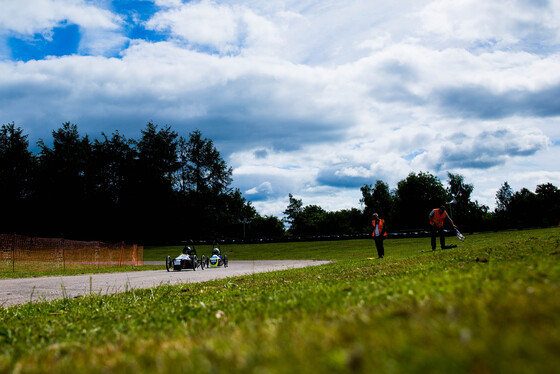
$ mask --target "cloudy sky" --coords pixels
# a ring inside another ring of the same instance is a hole
[[[27,133],[32,144],[39,139],[51,140],[51,132],[68,121],[77,125],[81,134],[95,138],[116,131],[135,139],[150,120],[161,126],[169,125],[183,137],[196,128],[213,141],[234,172],[234,183],[263,215],[281,215],[288,203],[289,192],[305,204],[317,204],[330,211],[360,206],[360,186],[383,179],[392,189],[411,172],[431,172],[447,182],[447,171],[462,174],[475,187],[473,199],[494,208],[496,192],[506,180],[516,190],[550,182],[560,187],[560,0],[147,0],[0,0],[0,124],[14,123]]]

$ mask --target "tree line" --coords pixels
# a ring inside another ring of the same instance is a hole
[[[185,139],[169,127],[160,127],[150,122],[144,128],[139,139],[128,139],[117,131],[109,136],[103,133],[99,140],[81,136],[76,125],[67,122],[52,132],[52,147],[41,139],[37,144],[38,152],[29,151],[28,135],[13,123],[0,127],[0,201],[3,213],[0,217],[0,232],[84,240],[123,241],[145,244],[175,243],[191,239],[251,239],[365,234],[370,231],[372,213],[377,212],[387,221],[390,231],[418,230],[427,228],[429,210],[445,204],[454,220],[466,232],[557,225],[560,215],[560,190],[550,183],[538,185],[534,193],[525,188],[515,193],[506,181],[496,193],[496,209],[492,211],[472,199],[473,185],[466,183],[462,175],[449,173],[446,187],[439,178],[427,172],[411,173],[393,190],[382,180],[361,187],[361,209],[354,208],[331,212],[317,205],[305,205],[290,193],[283,220],[273,216],[261,216],[239,190],[231,188],[232,172],[210,139],[205,138],[199,130],[192,131]]]
[[[0,127],[0,198],[3,213],[0,217],[0,231],[34,236],[57,237],[85,240],[123,241],[147,244],[154,243],[175,243],[186,240],[242,236],[244,222],[251,221],[251,234],[263,237],[276,237],[284,234],[283,224],[279,218],[259,215],[249,201],[244,198],[239,190],[231,188],[232,170],[223,159],[211,140],[204,137],[199,130],[192,131],[186,139],[168,127],[160,127],[150,122],[142,131],[140,139],[128,139],[117,131],[110,135],[102,134],[101,140],[79,135],[77,125],[68,122],[52,132],[52,147],[42,139],[37,143],[39,151],[34,153],[29,150],[28,136],[13,123]]]
[[[560,225],[560,190],[551,183],[538,185],[534,192],[524,188],[514,193],[506,180],[496,194],[497,209],[490,211],[489,207],[472,200],[473,185],[466,183],[463,176],[459,174],[447,173],[448,179],[446,187],[437,176],[428,172],[410,173],[410,174],[398,183],[394,190],[390,190],[389,185],[378,179],[375,184],[361,186],[361,198],[362,210],[354,209],[331,212],[327,212],[315,205],[304,206],[302,200],[289,196],[289,204],[284,212],[290,233],[296,235],[354,234],[370,232],[372,215],[376,212],[385,219],[391,232],[425,230],[429,228],[428,214],[433,209],[443,205],[462,230],[466,232]]]

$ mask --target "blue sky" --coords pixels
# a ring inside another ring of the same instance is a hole
[[[234,183],[262,214],[281,215],[288,203],[288,194],[331,211],[359,206],[360,186],[383,179],[392,189],[411,172],[429,171],[446,181],[447,172],[460,173],[475,187],[474,199],[493,208],[496,192],[506,180],[516,190],[550,182],[560,187],[560,11],[560,0],[390,0],[231,0],[227,1],[133,0],[128,1],[42,0],[0,0],[0,121],[23,127],[32,142],[50,139],[52,131],[68,121],[78,125],[81,134],[95,137],[116,131],[136,139],[149,120],[185,135],[197,128],[213,140],[234,172]]]

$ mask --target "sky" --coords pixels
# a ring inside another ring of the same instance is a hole
[[[192,1],[170,0],[0,0],[0,123],[21,126],[33,146],[38,139],[52,140],[52,132],[66,122],[76,124],[81,135],[95,138],[118,131],[129,138],[138,139],[148,122],[171,128],[184,137],[197,128],[213,142],[233,172],[233,183],[262,215],[282,216],[290,193],[306,205],[316,204],[329,211],[360,207],[361,186],[383,180],[392,189],[410,173],[428,172],[438,176],[447,187],[447,173],[461,174],[474,188],[472,199],[493,209],[497,190],[507,181],[514,191],[547,183],[560,186],[560,0],[208,0]]]

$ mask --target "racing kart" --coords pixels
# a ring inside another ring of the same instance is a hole
[[[228,267],[228,259],[227,255],[222,255],[220,251],[219,245],[215,244],[213,249],[212,250],[212,254],[210,257],[206,258],[206,267],[209,268],[215,268],[223,266],[224,268]]]
[[[199,259],[197,255],[193,245],[193,248],[186,246],[183,250],[182,254],[172,259],[171,256],[167,256],[166,261],[166,268],[168,272],[172,270],[177,271],[191,269],[195,272],[199,267],[203,271],[208,262],[206,257],[203,255]]]

